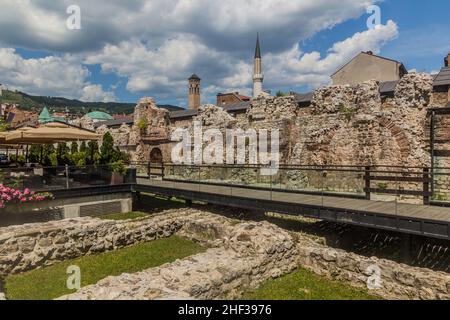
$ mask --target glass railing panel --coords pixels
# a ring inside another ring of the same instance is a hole
[[[346,195],[351,196],[364,196],[365,192],[364,191],[365,184],[364,175],[364,171],[362,168],[354,167],[327,167],[322,170],[322,186],[324,194],[338,194],[344,196]]]
[[[431,200],[437,202],[446,203],[450,203],[450,168],[439,167],[434,170],[432,176],[431,174],[432,180],[432,195]]]

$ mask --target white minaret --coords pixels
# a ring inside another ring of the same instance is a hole
[[[261,55],[259,39],[259,34],[257,38],[254,61],[254,65],[253,86],[253,98],[257,98],[259,95],[263,93],[263,83],[264,77],[262,73]]]

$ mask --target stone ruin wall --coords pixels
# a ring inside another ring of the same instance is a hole
[[[393,96],[380,97],[378,81],[369,81],[356,85],[328,86],[315,90],[311,104],[306,107],[298,107],[293,96],[275,97],[263,97],[253,100],[251,106],[246,112],[233,117],[217,106],[207,105],[200,107],[198,115],[191,119],[171,122],[168,111],[158,108],[152,98],[142,98],[137,105],[135,112],[135,125],[131,128],[124,125],[118,129],[99,128],[98,132],[110,131],[118,145],[128,145],[132,161],[147,161],[153,148],[161,149],[164,161],[171,162],[171,150],[174,143],[169,140],[152,144],[141,140],[146,135],[162,132],[169,137],[172,131],[180,127],[192,130],[192,121],[201,121],[204,130],[214,128],[223,130],[233,128],[250,129],[272,129],[276,128],[280,130],[280,162],[290,164],[317,165],[371,165],[430,166],[429,143],[429,119],[426,112],[437,103],[445,103],[439,92],[433,92],[432,79],[431,74],[411,73],[404,76],[398,84]],[[276,178],[279,182],[286,180],[293,188],[302,187],[306,184],[320,185],[319,176],[311,173],[295,173],[286,172]],[[358,192],[363,190],[361,175],[354,174],[347,177],[353,181],[345,181],[342,176],[334,176],[338,191],[354,191],[345,189],[345,185],[357,185]],[[246,172],[233,178],[252,181],[261,179],[255,173]],[[148,127],[144,130],[139,129],[137,124],[144,118],[148,120]]]
[[[276,128],[280,130],[280,155],[282,163],[309,165],[365,165],[430,166],[429,143],[429,119],[427,115],[428,109],[433,106],[432,101],[433,96],[432,77],[426,74],[411,73],[405,76],[399,83],[393,96],[389,97],[381,97],[379,91],[379,82],[371,81],[352,86],[347,85],[325,87],[315,90],[311,105],[307,107],[298,107],[293,96],[261,98],[253,101],[245,116],[238,119],[228,116],[218,107],[209,105],[200,108],[198,116],[193,120],[201,121],[204,129],[213,128],[272,129]],[[317,187],[321,183],[318,174],[311,172],[283,172],[274,179],[293,188]],[[350,185],[356,185],[357,191],[362,192],[363,186],[362,174],[337,174],[329,173],[327,180],[331,182],[329,188],[338,191],[355,191],[346,189]],[[250,183],[260,182],[261,178],[244,170],[239,178]]]
[[[394,97],[386,98],[382,100],[379,93],[379,84],[375,81],[370,81],[353,86],[339,86],[325,87],[315,91],[309,112],[302,111],[303,115],[296,117],[291,140],[300,142],[296,143],[289,163],[332,165],[399,165],[418,166],[429,165],[429,158],[427,139],[427,110],[431,105],[432,81],[431,76],[423,74],[409,74],[404,77],[397,86]]]
[[[435,118],[435,150],[450,150],[450,115],[437,115]],[[434,107],[443,107],[450,106],[450,87],[439,87],[433,92],[432,103]],[[449,188],[450,184],[450,176],[439,176],[439,178],[435,184],[435,195],[438,200],[446,199],[450,199],[450,192]],[[434,167],[450,168],[450,157],[434,157]],[[437,169],[437,171],[449,172],[450,170]]]
[[[315,90],[310,107],[298,108],[293,96],[260,98],[253,101],[246,113],[233,117],[215,105],[205,105],[200,108],[198,116],[188,120],[171,122],[168,111],[157,107],[151,98],[142,98],[134,109],[135,125],[131,127],[124,125],[117,129],[109,129],[103,126],[96,130],[100,133],[110,131],[119,146],[135,146],[136,150],[132,155],[133,160],[147,161],[149,149],[142,140],[144,136],[158,132],[168,135],[177,127],[192,128],[192,121],[200,121],[204,129],[217,128],[223,131],[228,128],[257,129],[269,129],[276,128],[280,129],[282,158],[280,162],[294,164],[304,164],[375,165],[379,164],[416,166],[429,165],[427,109],[435,105],[436,93],[432,92],[432,79],[430,75],[413,73],[405,76],[398,85],[393,97],[381,98],[379,92],[379,82],[371,81],[353,86],[346,85],[325,87]],[[145,130],[138,129],[138,124],[143,118],[147,118],[148,126]]]
[[[204,244],[208,249],[199,254],[154,268],[135,273],[108,277],[93,285],[81,288],[78,292],[61,298],[63,299],[202,299],[239,298],[245,290],[258,287],[265,280],[278,277],[300,267],[306,268],[317,274],[343,281],[353,286],[367,290],[367,283],[372,274],[371,267],[379,267],[381,278],[380,286],[369,292],[390,299],[450,299],[450,277],[448,273],[413,267],[383,259],[366,257],[326,246],[300,233],[293,234],[267,222],[238,221],[204,211],[192,208],[170,210],[139,220],[111,221],[92,218],[83,218],[0,228],[0,280],[9,274],[15,274],[83,256],[115,250],[131,245],[177,234]]]
[[[151,137],[170,137],[170,134],[173,129],[170,124],[169,111],[165,109],[158,108],[155,102],[152,98],[145,97],[141,99],[135,107],[134,116],[134,125],[130,126],[123,124],[118,128],[109,128],[105,126],[101,126],[95,131],[102,135],[108,132],[112,135],[116,146],[130,154],[130,161],[135,162],[148,162],[151,151],[155,148],[161,149],[164,160],[170,159],[171,144],[163,143],[146,143],[144,138]],[[145,128],[140,127],[145,124]]]

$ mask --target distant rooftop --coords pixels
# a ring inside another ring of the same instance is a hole
[[[126,118],[122,119],[115,119],[106,121],[102,121],[95,123],[94,122],[94,127],[97,128],[102,126],[105,125],[108,127],[119,127],[123,124],[129,125],[133,125],[134,123],[134,119],[129,119]]]
[[[199,76],[198,77],[195,73],[188,79],[191,80],[199,80],[200,81],[201,80]]]
[[[341,67],[330,76],[333,76],[343,69],[348,65],[356,58],[360,55],[363,55],[361,54],[372,56],[381,59],[394,62],[398,64],[405,74],[409,73],[408,72],[405,67],[403,63],[397,60],[391,59],[392,58],[387,58],[382,56],[373,54],[373,52],[371,51],[362,51]]]
[[[445,67],[440,70],[440,71],[436,76],[434,79],[434,81],[433,85],[436,86],[445,86],[450,85],[450,67]]]
[[[94,120],[105,121],[113,120],[113,117],[107,113],[105,112],[97,111],[93,111],[95,112],[91,112],[87,114],[86,115],[86,116]]]

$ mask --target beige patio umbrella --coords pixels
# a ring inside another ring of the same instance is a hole
[[[54,122],[56,123],[48,123],[35,128],[24,128],[10,132],[5,136],[4,141],[8,144],[48,144],[60,142],[80,141],[100,140],[102,136],[91,131],[72,126],[67,124]]]

